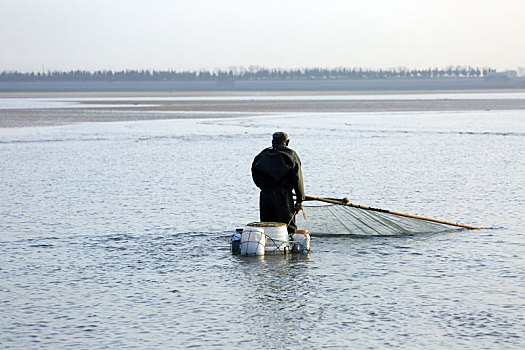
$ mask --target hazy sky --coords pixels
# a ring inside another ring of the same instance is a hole
[[[451,65],[491,66],[500,69],[525,67],[525,0],[264,0],[85,0],[0,0],[0,70],[18,70],[27,71],[85,69],[160,69],[195,70],[257,65],[273,68],[312,67],[351,67],[386,68],[403,66],[411,68],[444,67]]]

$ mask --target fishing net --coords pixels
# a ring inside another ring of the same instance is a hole
[[[301,229],[307,229],[313,234],[345,234],[371,236],[378,235],[406,235],[422,233],[433,233],[463,229],[460,227],[453,226],[446,224],[438,223],[421,219],[396,215],[391,213],[386,210],[376,209],[369,210],[336,204],[327,204],[319,205],[309,204],[304,206],[304,212],[307,218],[305,220],[301,212],[296,216],[297,226]]]

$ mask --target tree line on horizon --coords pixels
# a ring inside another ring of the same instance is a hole
[[[0,81],[9,82],[116,82],[121,81],[128,82],[151,81],[209,81],[232,80],[322,80],[353,79],[416,79],[425,78],[429,79],[438,78],[478,78],[485,77],[490,73],[497,72],[492,68],[475,68],[468,66],[452,66],[445,68],[411,69],[405,68],[378,69],[348,68],[336,68],[332,69],[320,68],[288,69],[270,69],[252,66],[248,68],[236,67],[225,70],[176,71],[172,70],[124,70],[120,71],[106,70],[90,71],[82,70],[35,72],[4,71],[0,73]]]

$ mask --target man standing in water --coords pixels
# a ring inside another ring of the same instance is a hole
[[[293,218],[294,214],[298,212],[302,209],[302,202],[304,199],[304,190],[300,159],[296,152],[287,147],[290,141],[286,132],[275,132],[273,135],[272,146],[263,150],[260,154],[255,157],[251,167],[253,182],[261,189],[259,202],[260,208],[260,220],[263,222],[279,222],[289,224],[288,229],[288,233],[294,233],[297,227]],[[296,195],[296,203],[294,206],[292,191],[293,189]]]

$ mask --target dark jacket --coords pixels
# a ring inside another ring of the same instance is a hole
[[[296,152],[282,144],[277,144],[269,148],[264,149],[260,154],[255,157],[251,167],[253,182],[263,191],[268,188],[283,187],[295,191],[297,202],[302,202],[304,199],[304,188],[301,167],[301,162],[299,157]]]

